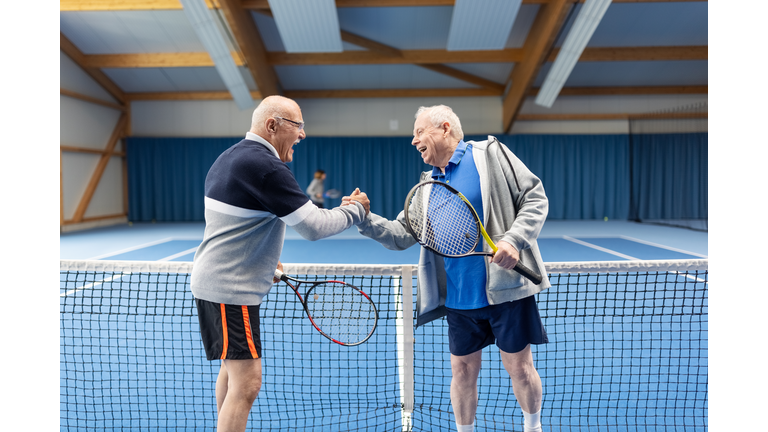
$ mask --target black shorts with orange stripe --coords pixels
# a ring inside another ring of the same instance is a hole
[[[259,305],[251,306],[228,305],[196,299],[201,336],[208,360],[241,359],[261,359],[260,323],[259,318]]]

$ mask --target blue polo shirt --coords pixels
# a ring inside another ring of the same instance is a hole
[[[447,290],[446,307],[454,309],[478,309],[489,305],[485,291],[486,277],[485,256],[470,256],[461,258],[444,258],[447,281]],[[472,146],[467,144],[462,140],[458,145],[447,166],[444,175],[437,166],[433,168],[432,179],[447,183],[462,193],[470,202],[476,211],[481,221],[483,220],[482,196],[480,186],[480,178],[473,159]],[[476,251],[482,251],[482,240],[478,245]]]

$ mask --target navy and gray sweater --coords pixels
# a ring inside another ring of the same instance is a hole
[[[219,303],[242,305],[259,305],[271,289],[273,275],[282,251],[286,225],[290,226],[306,239],[315,240],[337,234],[362,221],[366,213],[360,203],[332,209],[319,209],[306,196],[286,164],[280,160],[276,151],[266,140],[249,132],[245,139],[223,152],[212,165],[205,180],[205,225],[204,238],[195,255],[191,279],[191,291],[196,298]]]

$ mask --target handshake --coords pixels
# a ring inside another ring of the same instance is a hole
[[[360,188],[356,188],[351,195],[342,197],[342,202],[341,206],[350,205],[352,200],[360,202],[364,206],[366,216],[370,211],[370,202],[366,194],[358,189]]]

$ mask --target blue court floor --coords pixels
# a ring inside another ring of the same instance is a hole
[[[647,260],[702,258],[708,257],[708,233],[689,229],[621,221],[547,221],[540,235],[539,244],[545,262]],[[196,249],[203,237],[204,223],[137,223],[96,229],[79,232],[60,234],[60,259],[132,260],[151,261],[192,261]],[[354,227],[330,238],[312,242],[303,239],[288,227],[281,261],[287,263],[395,264],[409,264],[418,262],[419,247],[413,247],[405,251],[389,251],[374,241],[361,236]]]

